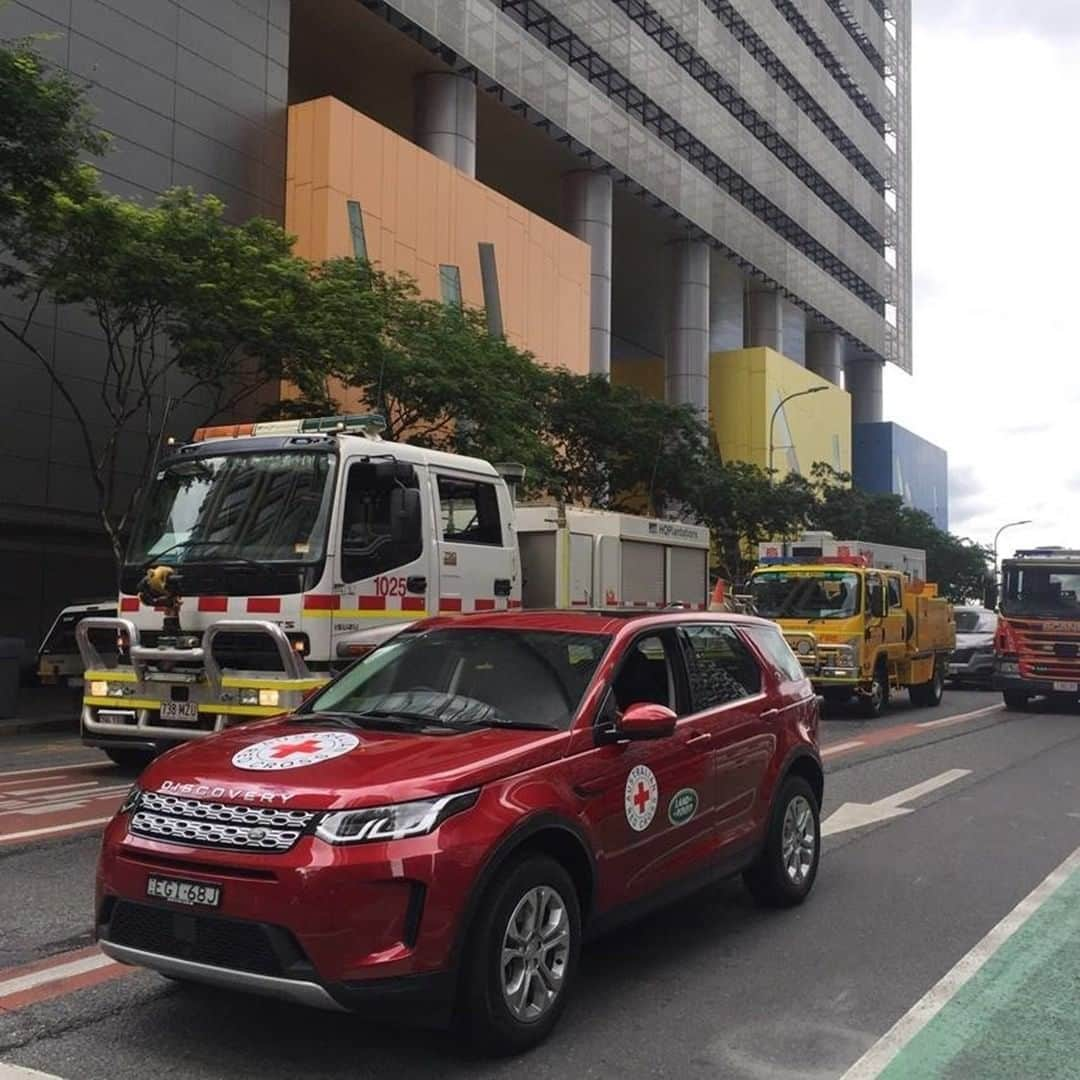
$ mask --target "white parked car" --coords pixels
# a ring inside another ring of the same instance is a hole
[[[950,681],[990,687],[994,663],[994,640],[997,628],[997,615],[992,611],[979,607],[956,607],[954,611],[956,626],[956,646],[950,658],[948,673]]]

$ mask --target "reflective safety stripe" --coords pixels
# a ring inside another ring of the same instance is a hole
[[[222,680],[222,686],[228,688],[275,689],[286,691],[306,691],[322,685],[329,679],[316,677],[304,679],[247,678],[242,676],[224,676]]]
[[[124,697],[96,697],[88,696],[83,698],[83,703],[90,706],[119,711],[127,711],[143,709],[158,710],[162,702],[155,699],[140,699]]]
[[[94,670],[89,670],[84,673],[83,677],[85,682],[96,681],[108,681],[120,683],[134,683],[138,682],[138,677],[133,671],[121,670],[106,670],[102,671]]]

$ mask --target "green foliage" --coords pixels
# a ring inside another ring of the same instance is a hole
[[[18,282],[23,272],[18,260],[26,254],[31,232],[40,233],[48,224],[57,192],[72,197],[84,196],[94,189],[95,171],[81,161],[84,155],[103,153],[108,138],[93,127],[83,88],[65,72],[49,69],[30,41],[0,43],[0,165],[0,286]]]
[[[702,485],[711,459],[708,444],[708,429],[693,409],[647,398],[633,388],[613,385],[604,378],[579,375],[558,369],[548,375],[545,430],[554,456],[543,485],[578,505],[642,511],[658,515],[685,512]]]
[[[314,388],[311,365],[320,363],[321,352],[310,331],[316,293],[308,264],[291,253],[291,239],[275,223],[256,218],[238,226],[226,222],[221,201],[180,189],[166,193],[150,208],[99,192],[54,193],[48,226],[23,258],[24,276],[15,288],[28,313],[21,319],[0,314],[0,328],[39,359],[78,423],[97,495],[99,516],[117,557],[140,488],[121,485],[120,442],[141,437],[144,446],[143,467],[152,461],[168,408],[191,404],[201,410],[206,421],[237,410],[264,391],[272,395],[283,378]],[[87,312],[97,324],[102,343],[97,364],[80,374],[100,386],[99,397],[88,402],[74,396],[48,353],[38,348],[32,330],[33,313],[45,299]]]
[[[989,550],[938,528],[931,517],[922,511],[905,506],[899,496],[863,492],[850,486],[850,477],[819,463],[812,472],[817,502],[810,519],[813,528],[826,530],[838,537],[881,542],[925,550],[927,554],[927,577],[938,585],[942,595],[956,603],[983,599],[987,585],[992,578],[990,569],[992,554]]]

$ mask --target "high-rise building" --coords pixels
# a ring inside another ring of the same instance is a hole
[[[357,253],[414,276],[425,295],[486,307],[507,336],[547,363],[608,375],[707,412],[733,454],[804,471],[819,457],[844,470],[851,467],[851,422],[881,421],[884,364],[910,369],[910,0],[11,0],[0,8],[0,39],[46,31],[43,50],[91,85],[91,97],[116,146],[103,165],[106,182],[120,193],[147,199],[173,184],[221,194],[234,218],[261,212],[284,221],[311,258]],[[5,346],[0,381],[0,537],[18,571],[0,591],[0,630],[25,631],[47,609],[111,581],[106,554],[89,570],[86,541],[97,536],[91,494],[72,423],[41,372]],[[94,350],[93,328],[63,312],[46,317],[40,332],[75,380],[80,356]],[[819,384],[829,391],[791,401],[791,396]]]

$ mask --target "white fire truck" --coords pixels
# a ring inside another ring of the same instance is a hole
[[[159,466],[137,520],[121,578],[118,616],[111,619],[83,619],[77,631],[84,668],[83,741],[125,764],[136,764],[170,745],[292,708],[336,671],[421,617],[540,607],[706,607],[709,536],[702,526],[555,505],[516,506],[504,475],[486,461],[382,441],[378,417],[349,416],[204,428]],[[120,651],[105,657],[95,648],[93,631],[115,631]]]

